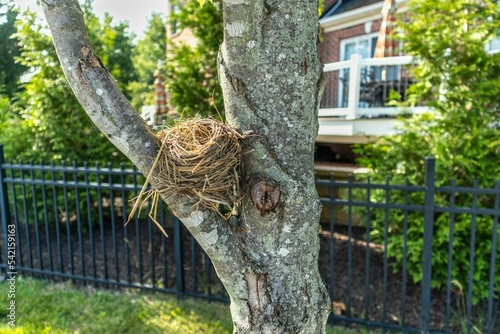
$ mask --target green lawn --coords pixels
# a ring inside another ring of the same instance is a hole
[[[14,331],[8,325],[7,311],[9,286],[6,282],[0,283],[0,333],[15,333],[52,334],[59,333],[126,334],[158,333],[187,334],[232,334],[232,324],[228,305],[219,303],[187,298],[181,301],[172,296],[131,291],[112,292],[87,288],[74,288],[68,283],[58,284],[32,279],[18,278],[16,282],[16,309],[17,325]],[[354,333],[359,332],[340,327],[329,327],[327,334]]]

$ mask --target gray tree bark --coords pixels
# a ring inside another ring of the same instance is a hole
[[[242,133],[250,131],[254,134],[246,139],[246,150],[243,156],[243,174],[240,186],[243,192],[241,213],[227,221],[207,210],[192,211],[190,198],[172,197],[165,199],[170,208],[186,226],[209,256],[231,299],[231,309],[235,333],[324,333],[330,306],[329,298],[318,271],[318,225],[321,206],[315,189],[313,163],[314,142],[317,132],[317,111],[323,85],[322,69],[317,52],[318,28],[317,1],[303,0],[292,2],[284,0],[225,0],[223,4],[225,36],[219,54],[219,73],[225,101],[225,110],[229,124]],[[148,175],[159,147],[154,135],[118,89],[114,80],[91,49],[78,0],[42,0],[43,9],[51,31],[58,56],[70,86],[85,110],[98,127],[144,174]]]

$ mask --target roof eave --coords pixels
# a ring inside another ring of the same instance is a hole
[[[384,1],[380,2],[365,6],[343,13],[320,19],[319,21],[321,29],[326,32],[337,30],[375,20],[383,18],[381,13]],[[398,12],[402,12],[406,10],[405,4],[408,0],[396,0],[398,8]]]
[[[358,8],[350,11],[335,15],[325,18],[319,20],[320,26],[323,30],[335,30],[338,25],[340,30],[346,23],[350,23],[361,20],[364,22],[370,20],[374,16],[382,17],[381,11],[383,6],[383,2],[382,2]]]

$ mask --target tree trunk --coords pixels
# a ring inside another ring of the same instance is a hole
[[[249,133],[244,146],[241,186],[243,196],[241,212],[227,222],[208,210],[193,211],[190,199],[178,196],[167,198],[166,202],[208,254],[231,299],[231,309],[235,333],[323,333],[330,308],[329,298],[318,271],[318,225],[321,206],[315,189],[313,161],[314,143],[317,132],[317,111],[323,83],[321,66],[317,52],[318,27],[317,1],[276,1],[224,0],[225,37],[219,53],[219,73],[223,90],[228,123],[242,133]],[[64,72],[75,94],[86,111],[99,128],[144,174],[148,174],[159,146],[154,136],[118,90],[114,81],[91,50],[77,0],[43,0],[43,7]]]

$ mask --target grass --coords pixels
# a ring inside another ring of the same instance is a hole
[[[16,326],[14,330],[8,325],[7,310],[9,285],[5,281],[0,284],[0,333],[34,334],[85,333],[96,333],[100,334],[113,333],[133,333],[206,334],[232,334],[232,323],[228,305],[226,304],[187,298],[181,301],[172,296],[134,291],[113,292],[88,288],[76,288],[67,283],[52,283],[34,279],[18,278],[16,282]],[[329,326],[326,334],[359,333],[359,331],[338,327]]]

